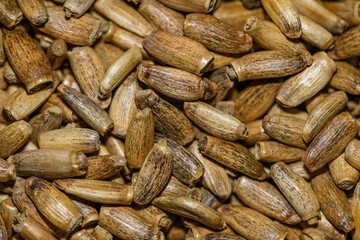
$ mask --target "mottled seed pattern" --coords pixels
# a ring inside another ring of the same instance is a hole
[[[236,240],[360,240],[360,63],[360,0],[73,0],[0,0],[0,239],[17,240]]]

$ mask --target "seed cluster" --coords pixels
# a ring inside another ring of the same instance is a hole
[[[115,240],[329,240],[360,239],[360,142],[359,138],[360,97],[360,0],[352,0],[72,0],[0,0],[0,240]]]

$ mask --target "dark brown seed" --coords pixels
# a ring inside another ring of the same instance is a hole
[[[354,138],[358,131],[358,127],[355,121],[349,113],[343,112],[334,117],[316,136],[306,150],[305,154],[303,155],[302,159],[309,170],[313,172],[318,169],[330,162],[341,154],[349,142]]]
[[[240,31],[210,15],[206,14],[194,13],[187,15],[184,24],[184,35],[197,41],[201,43],[210,50],[221,53],[226,53],[237,54],[247,52],[252,48],[252,38],[248,35],[241,31]]]
[[[33,39],[30,35],[23,31],[18,29],[13,30],[6,30],[4,38],[4,46],[10,64],[16,75],[21,81],[25,86],[28,92],[31,93],[37,92],[42,89],[51,87],[54,83],[54,80],[51,69],[51,65],[44,51],[41,47],[39,43]]]
[[[252,178],[260,180],[264,180],[266,177],[266,173],[264,169],[262,164],[256,160],[246,147],[238,143],[227,141],[217,138],[210,136],[206,136],[205,138],[199,141],[199,148],[202,153],[220,163],[238,172],[240,172]]]
[[[144,205],[150,202],[163,190],[170,178],[173,165],[172,157],[172,153],[167,145],[167,141],[161,141],[154,144],[151,150],[147,156],[143,164],[137,177],[134,189],[134,202],[140,205]]]
[[[311,181],[312,188],[313,188],[321,207],[322,211],[327,218],[336,227],[347,233],[351,231],[354,227],[354,220],[349,204],[346,194],[342,190],[338,189],[333,180],[328,172],[325,172],[313,178]]]
[[[186,116],[180,111],[172,105],[159,97],[154,91],[149,89],[145,90],[136,92],[135,101],[136,104],[139,109],[143,109],[147,107],[151,109],[154,116],[155,124],[155,129],[160,132],[171,138],[178,143],[182,145],[185,145],[192,141],[195,136],[194,127]]]

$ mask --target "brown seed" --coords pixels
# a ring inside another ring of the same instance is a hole
[[[337,66],[337,70],[335,74],[333,76],[329,83],[329,86],[342,91],[352,94],[359,95],[360,93],[360,89],[359,85],[360,79],[360,74],[359,70],[350,64],[344,61],[335,61],[335,62]]]
[[[208,133],[223,139],[228,140],[246,139],[247,135],[247,130],[246,125],[234,117],[221,111],[210,105],[202,102],[184,102],[184,108],[185,114],[196,124],[202,129]]]
[[[312,172],[322,167],[340,155],[343,151],[348,143],[354,138],[358,131],[358,127],[354,119],[347,113],[343,112],[334,117],[316,136],[308,147],[302,159],[309,170]]]
[[[333,60],[329,58],[325,52],[316,52],[313,57],[313,62],[311,66],[305,69],[305,70],[286,80],[278,92],[276,98],[277,102],[283,106],[288,107],[295,107],[299,105],[303,102],[311,98],[327,85],[336,70],[336,65]]]
[[[11,155],[21,148],[27,141],[32,133],[32,129],[30,124],[22,120],[21,121],[17,121],[11,124],[0,130],[0,158],[5,158]]]
[[[25,188],[26,180],[19,177],[17,177],[16,180],[12,194],[12,200],[16,207],[20,212],[24,213],[26,212],[28,216],[30,216],[34,219],[52,234],[57,237],[64,237],[65,233],[60,230],[52,224],[42,215],[40,213],[25,191],[26,191]]]
[[[97,225],[94,230],[92,234],[97,240],[112,240],[113,238],[112,234],[103,228],[101,226]]]
[[[238,239],[243,240],[245,239],[243,238],[238,235],[228,226],[224,227],[226,228],[222,230],[221,231],[212,229],[192,220],[187,219],[184,221],[184,226],[188,228],[189,230],[186,236],[187,237],[186,239],[203,240],[208,234],[212,233],[217,234],[222,234],[218,236],[224,236],[224,237],[228,235],[237,237],[239,237],[234,239]],[[225,240],[227,239],[226,237]]]
[[[357,183],[355,189],[354,188],[353,200],[351,206],[352,213],[354,218],[354,224],[355,230],[353,235],[353,239],[356,240],[360,239],[360,183]]]
[[[7,182],[15,180],[16,178],[15,166],[11,163],[0,158],[0,182]]]
[[[235,117],[241,121],[247,123],[255,120],[263,116],[271,107],[275,101],[275,97],[283,82],[281,79],[276,79],[272,80],[256,80],[251,82],[244,88],[239,92],[230,98],[235,102]],[[254,109],[258,109],[255,112]]]
[[[45,23],[48,19],[47,9],[44,0],[17,0],[18,5],[25,16],[32,24],[36,25],[40,25]]]
[[[139,206],[135,207],[135,210],[146,220],[152,223],[157,226],[161,229],[165,231],[167,231],[170,226],[173,222],[172,219],[169,218],[165,212],[158,208],[152,205],[148,205],[146,206]]]
[[[39,149],[38,146],[31,141],[29,140],[20,150],[19,152],[22,152],[35,150]]]
[[[103,37],[105,41],[113,44],[118,47],[119,47],[124,50],[127,50],[134,47],[140,48],[142,54],[144,58],[148,59],[149,57],[148,53],[143,49],[143,44],[142,46],[143,38],[135,34],[121,28],[117,27],[114,23],[110,22],[109,22],[105,24],[103,28],[105,32]]]
[[[163,190],[167,183],[171,175],[172,168],[173,164],[172,158],[172,153],[167,145],[167,141],[159,141],[161,142],[155,143],[151,150],[147,156],[141,168],[135,184],[134,191],[134,202],[140,205],[144,205],[150,202]]]
[[[150,64],[141,63],[137,68],[137,76],[139,80],[147,85],[151,88],[156,90],[160,93],[173,99],[183,101],[190,101],[197,100],[204,97],[208,94],[209,89],[205,81],[203,81],[201,77],[179,69]]]
[[[26,213],[17,213],[14,217],[14,221],[13,228],[16,233],[20,233],[18,234],[25,239],[30,240],[56,240],[56,238],[42,226],[34,219],[29,215],[25,212]]]
[[[241,207],[229,204],[221,206],[218,210],[228,225],[233,229],[240,235],[248,239],[277,240],[284,240],[287,234],[287,232],[281,227],[280,227],[274,222],[262,214],[256,211],[246,207]]]
[[[354,221],[346,194],[344,192],[337,188],[329,173],[325,172],[315,177],[311,180],[311,184],[313,189],[320,204],[321,209],[324,214],[330,221],[334,226],[343,231],[347,233],[351,231],[354,227]]]
[[[262,120],[256,120],[245,124],[247,125],[248,133],[248,138],[245,140],[240,142],[247,146],[254,145],[256,142],[270,140],[270,136],[268,136],[263,128],[262,124]]]
[[[0,216],[2,219],[5,225],[6,230],[8,238],[6,239],[10,239],[13,234],[13,230],[12,226],[14,222],[14,217],[19,211],[16,207],[12,201],[11,197],[8,197],[0,203]]]
[[[38,144],[41,149],[63,149],[83,152],[84,153],[88,153],[93,152],[99,150],[100,146],[100,137],[98,133],[92,129],[82,128],[67,129],[63,128],[64,129],[57,129],[40,133],[38,139]]]
[[[293,225],[298,223],[302,220],[297,214],[290,204],[274,186],[267,182],[260,182],[243,176],[238,179],[237,183],[234,189],[235,193],[241,201],[251,208],[256,210],[267,216],[275,219],[284,223]]]
[[[125,144],[125,154],[127,162],[129,168],[139,169],[142,165],[146,157],[150,151],[153,146],[154,130],[154,120],[153,115],[150,109],[146,108],[143,110],[141,110],[136,113],[131,121],[126,135]]]
[[[266,133],[271,137],[283,143],[294,147],[306,149],[306,146],[302,138],[302,132],[305,124],[305,120],[304,120],[290,116],[280,115],[274,114],[276,115],[268,115],[264,117],[263,122],[263,127]]]
[[[285,197],[290,203],[300,217],[310,225],[313,225],[317,223],[320,209],[320,206],[314,192],[309,184],[301,177],[297,174],[288,166],[282,162],[277,162],[271,166],[271,174],[272,178],[278,187]]]
[[[154,26],[159,30],[180,35],[183,35],[183,26],[185,18],[182,14],[171,9],[165,6],[157,0],[143,0],[139,6],[138,11]]]
[[[64,150],[42,149],[37,150],[27,151],[15,154],[9,157],[8,161],[15,164],[17,174],[20,176],[25,177],[35,176],[40,177],[47,179],[54,179],[72,177],[80,176],[85,174],[88,165],[88,161],[86,157],[83,153],[79,152]]]
[[[153,32],[144,38],[143,45],[144,49],[151,55],[161,62],[169,65],[192,73],[198,75],[200,75],[207,71],[211,64],[214,58],[212,54],[202,45],[194,40],[186,37],[164,32],[158,30]],[[178,51],[179,48],[182,51]]]
[[[0,2],[0,12],[2,13],[0,16],[0,21],[5,27],[10,29],[17,25],[21,22],[23,18],[23,14],[16,1],[17,0],[5,0]]]
[[[322,50],[324,50],[332,48],[334,43],[334,39],[333,35],[320,25],[307,17],[300,15],[301,25],[301,30],[302,32],[301,39],[313,46],[314,46]]]
[[[52,88],[46,89],[41,90],[35,93],[29,94],[24,87],[19,87],[11,96],[7,103],[4,107],[4,113],[9,119],[14,120],[21,120],[27,117],[43,104],[50,96],[55,90],[58,85],[62,79],[62,75],[60,71],[57,70],[54,74],[54,83]]]
[[[216,103],[215,108],[223,112],[232,116],[236,115],[235,114],[235,103],[232,101],[219,101],[221,102]]]
[[[161,233],[159,229],[139,215],[136,211],[130,207],[114,207],[103,205],[100,210],[99,221],[99,225],[111,233],[120,238],[126,240],[141,240],[145,239],[154,240],[159,240]]]
[[[193,141],[191,145],[187,148],[199,161],[204,167],[204,173],[202,179],[202,185],[204,186],[221,199],[229,199],[232,190],[229,178],[224,167],[215,162],[201,154],[198,145],[198,141]]]
[[[255,156],[256,160],[263,162],[272,163],[280,161],[282,161],[286,163],[289,163],[301,160],[303,155],[305,152],[305,150],[298,148],[293,147],[280,143],[276,141],[258,141],[255,145]]]
[[[125,158],[125,144],[120,140],[110,135],[107,135],[105,138],[105,144],[111,155],[112,154],[118,156],[123,156],[121,157]]]
[[[306,167],[303,161],[299,161],[292,163],[288,164],[288,167],[298,175],[305,179],[305,180],[310,181],[312,177],[315,174],[311,174],[311,173]]]
[[[306,0],[301,0],[297,1],[294,1],[293,3],[297,9],[300,14],[305,16],[317,23],[332,33],[336,34],[340,34],[346,30],[348,26],[348,25],[344,20],[327,9],[320,3],[318,1]]]
[[[151,203],[156,206],[165,211],[184,217],[197,221],[209,227],[220,230],[225,228],[226,224],[221,218],[219,213],[207,206],[197,201],[190,198],[180,196],[171,194],[167,194],[156,198]]]
[[[207,14],[194,13],[187,15],[184,24],[184,35],[197,41],[204,45],[207,48],[213,51],[221,53],[226,53],[237,54],[247,52],[252,49],[252,38],[248,35],[243,32],[236,29],[212,16]]]
[[[98,203],[111,204],[130,205],[133,199],[133,190],[131,186],[119,184],[114,182],[104,181],[100,180],[80,179],[62,179],[54,181],[56,187],[69,194],[76,196],[85,200]]]
[[[212,11],[215,7],[217,4],[218,0],[202,0],[191,2],[190,2],[186,0],[160,0],[164,5],[182,12],[193,12],[208,13]]]
[[[306,121],[308,117],[308,113],[305,111],[301,110],[297,108],[287,108],[283,107],[276,103],[275,103],[268,112],[267,115],[280,115],[293,117],[301,119]]]
[[[169,230],[166,235],[166,239],[171,240],[181,240],[185,238],[186,236],[187,230],[180,221],[176,221],[174,225],[173,224]]]
[[[142,15],[123,1],[107,0],[100,0],[95,2],[94,6],[96,11],[112,21],[119,26],[132,32],[142,37],[144,37],[151,33],[154,29],[152,25],[148,22],[145,19]]]
[[[247,19],[253,16],[258,18],[259,19],[265,19],[265,13],[263,8],[259,8],[249,9],[244,6],[243,2],[239,1],[232,1],[230,2],[222,2],[218,8],[213,12],[213,16],[222,21],[236,28],[241,30],[243,29]]]
[[[305,45],[298,40],[294,39],[288,39],[274,23],[270,21],[260,19],[254,16],[252,16],[246,20],[244,28],[244,32],[250,35],[256,43],[260,45],[262,48],[272,50],[286,50],[295,51],[306,50]]]
[[[105,144],[103,142],[100,146],[100,148],[98,152],[98,156],[109,155],[110,153]]]
[[[101,82],[105,75],[105,71],[101,62],[95,51],[90,47],[76,47],[68,52],[68,56],[71,68],[74,74],[76,81],[79,85],[83,93],[102,108],[105,109],[110,105],[111,95],[105,98],[102,97],[99,92]]]
[[[106,72],[108,69],[114,61],[120,57],[124,52],[122,49],[110,43],[106,43],[105,41],[99,41],[94,47],[94,49],[103,66]]]
[[[91,179],[98,180],[107,179],[113,177],[117,174],[125,167],[127,162],[123,156],[109,155],[100,155],[98,156],[93,156],[88,158],[88,167],[85,176],[86,179]]]
[[[51,65],[45,53],[41,48],[40,45],[25,32],[19,29],[9,31],[9,30],[4,31],[4,46],[10,64],[17,76],[26,87],[27,91],[30,93],[38,92],[39,90],[53,86],[54,82],[53,76],[51,70]]]
[[[201,194],[199,188],[194,187],[190,187],[182,183],[176,178],[172,176],[171,176],[169,181],[167,185],[163,191],[162,192],[160,196],[165,196],[169,194],[191,198],[197,201],[201,201]]]
[[[190,186],[191,187],[195,185],[199,181],[203,175],[204,171],[204,167],[198,159],[191,153],[183,147],[174,141],[160,134],[155,134],[155,143],[160,143],[166,140],[168,148],[172,154],[171,158],[173,163],[172,171],[172,175],[182,182]]]
[[[143,59],[140,49],[136,47],[131,48],[122,54],[109,68],[102,79],[100,83],[100,92],[101,96],[105,97],[110,95],[111,93],[128,75]]]
[[[26,193],[31,199],[34,204],[41,214],[54,225],[64,232],[68,233],[70,232],[81,223],[82,218],[82,214],[78,209],[67,196],[51,184],[44,180],[36,177],[31,177],[26,180]]]
[[[35,38],[38,39],[39,42],[41,47],[45,49],[48,49],[53,41],[54,41],[54,38],[49,36],[50,35],[47,35],[38,31],[37,32],[35,35]],[[46,1],[45,3],[47,3]]]
[[[301,35],[301,23],[298,12],[295,6],[291,0],[283,0],[279,1],[271,0],[261,0],[262,5],[268,15],[269,15],[271,19],[287,37],[292,39],[295,38],[299,38]]]
[[[179,144],[184,145],[192,141],[195,136],[194,127],[186,116],[180,111],[172,105],[162,99],[153,91],[149,89],[137,92],[135,98],[135,103],[139,109],[143,109],[147,107],[151,109],[154,116],[155,124],[155,129],[160,132],[169,137]]]
[[[318,229],[320,229],[325,234],[327,238],[335,240],[345,240],[347,234],[343,232],[335,227],[330,222],[324,215],[320,210],[320,219],[318,223]]]
[[[353,26],[360,24],[359,9],[359,2],[354,0],[345,0],[347,1],[338,2],[324,1],[323,4],[325,7],[335,14],[340,17],[348,23],[350,27]]]
[[[0,106],[2,106],[6,105],[7,102],[10,96],[10,95],[7,91],[0,89]],[[0,69],[0,79],[2,75],[1,73],[2,73]],[[6,87],[7,89],[7,86]]]
[[[52,69],[56,69],[60,68],[67,56],[67,46],[65,41],[61,39],[55,39],[51,44],[47,50],[47,56],[52,66]]]
[[[5,63],[6,59],[6,55],[5,53],[3,41],[4,35],[2,30],[0,30],[0,66],[1,66]],[[2,70],[0,70],[0,71],[4,71]],[[2,75],[1,73],[0,75]]]
[[[359,36],[360,38],[359,31],[360,27],[356,26],[341,35],[336,39],[334,48],[329,52],[329,56],[335,60],[347,59],[353,57],[359,56],[360,54],[359,50],[358,49],[358,42],[360,41]]]
[[[64,6],[64,9],[66,18],[70,18],[73,17],[78,18],[80,17],[91,7],[95,0],[66,0],[63,6]]]
[[[141,90],[137,80],[136,74],[132,72],[116,91],[114,95],[110,106],[109,113],[110,118],[114,120],[114,128],[112,132],[115,136],[122,137],[124,138],[126,136],[130,123],[138,110],[137,109],[135,103],[135,96],[136,92]]]
[[[202,153],[220,163],[238,172],[240,172],[252,178],[260,180],[264,180],[266,177],[266,173],[261,163],[257,161],[247,148],[242,145],[238,143],[226,141],[221,139],[210,136],[206,136],[205,138],[199,141],[199,148]]]
[[[320,92],[305,102],[305,107],[307,112],[309,113],[321,102],[326,98],[327,94],[328,93]],[[307,116],[305,120],[307,120]]]
[[[228,65],[237,58],[237,57],[227,54],[223,54],[212,52],[211,53],[214,57],[214,59],[207,70],[206,70],[207,72],[215,70]],[[232,79],[234,78],[233,76]]]
[[[63,7],[59,6],[52,6],[47,8],[49,18],[47,22],[43,25],[36,27],[36,29],[54,38],[62,38],[65,42],[76,45],[86,45],[91,46],[101,35],[101,21],[94,17],[89,14],[85,14],[81,17],[77,19],[76,18],[66,19],[65,14]]]
[[[78,116],[77,115],[67,104],[64,99],[62,99],[58,93],[54,93],[50,95],[50,96],[47,100],[42,106],[40,111],[43,113],[47,112],[47,109],[55,107],[60,109],[62,114],[62,121],[67,122],[72,122],[78,120]],[[43,115],[46,116],[48,115]]]
[[[66,86],[62,84],[57,88],[62,95],[62,96],[66,101],[81,118],[103,136],[104,135],[113,128],[114,124],[113,121],[108,114],[89,98],[83,94],[78,91]]]
[[[211,99],[209,103],[212,105],[214,105],[219,102],[225,99],[225,98],[232,87],[233,87],[234,83],[230,78],[228,74],[229,68],[228,66],[224,66],[226,67],[222,67],[215,71],[211,73],[210,78],[209,76],[210,81],[216,84],[217,86],[217,92],[215,96]]]
[[[30,138],[30,142],[31,141],[36,144],[38,136],[40,133],[59,128],[62,122],[62,112],[60,108],[56,107],[50,107],[46,109],[41,113],[33,117],[29,122],[32,128],[32,133]]]
[[[323,101],[318,103],[310,113],[307,120],[303,130],[303,138],[306,142],[310,142],[322,128],[326,126],[326,124],[342,110],[345,106],[348,99],[345,93],[340,91],[329,94]]]
[[[78,231],[71,236],[70,240],[96,240],[88,230],[89,229],[83,229],[79,231]]]
[[[201,200],[200,202],[205,205],[215,210],[219,207],[220,207],[221,203],[219,199],[214,194],[203,187],[201,187],[199,191],[200,191],[201,195]]]
[[[274,50],[270,50],[268,51],[260,51],[253,53],[248,54],[231,62],[231,66],[232,70],[229,73],[240,81],[259,79],[278,78],[291,75],[301,71],[306,67],[312,63],[312,58],[309,52],[305,51],[294,52],[290,51]]]
[[[338,187],[344,190],[349,190],[358,182],[360,175],[359,171],[348,163],[345,159],[345,154],[342,154],[329,164],[329,170],[333,180]]]
[[[91,202],[86,201],[82,199],[72,196],[70,196],[70,198],[77,208],[79,209],[83,216],[83,221],[82,219],[81,227],[83,227],[84,228],[97,223],[99,219],[98,212],[96,209],[96,204]]]
[[[325,240],[326,239],[326,235],[319,229],[315,228],[306,228],[302,230],[302,232],[301,239],[304,240],[321,239]]]
[[[351,165],[357,169],[360,170],[360,141],[356,139],[353,139],[347,146],[345,150],[345,160]]]

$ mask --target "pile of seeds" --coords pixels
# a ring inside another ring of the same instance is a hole
[[[360,142],[358,138],[360,110],[360,76],[359,66],[360,46],[360,0],[250,0],[236,1],[214,0],[42,0],[0,0],[0,239],[24,240],[112,240],[144,240],[148,239],[189,240],[331,240],[360,239]]]

